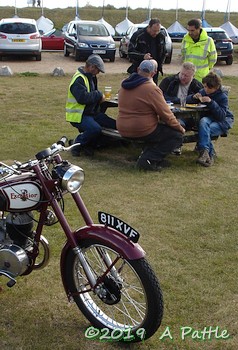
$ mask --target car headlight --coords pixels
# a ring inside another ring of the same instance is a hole
[[[84,181],[84,173],[83,169],[77,166],[72,165],[65,173],[63,176],[62,181],[62,185],[63,189],[64,189],[71,193],[76,193],[81,187]]]
[[[108,48],[113,49],[116,47],[114,43],[111,44],[110,45],[109,43]]]
[[[79,42],[78,45],[78,47],[82,48],[86,48],[90,46],[88,44],[83,42]]]

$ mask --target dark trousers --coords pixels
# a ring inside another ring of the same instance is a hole
[[[145,143],[145,145],[140,157],[140,158],[152,161],[156,161],[160,162],[162,160],[176,148],[182,146],[183,141],[183,137],[182,133],[166,125],[162,124],[158,124],[157,128],[150,134],[146,136],[139,139]]]
[[[77,128],[80,133],[75,139],[75,143],[79,143],[83,146],[88,144],[92,145],[96,145],[99,140],[101,136],[101,131],[103,126],[104,127],[114,129],[116,129],[116,121],[112,118],[108,117],[105,113],[99,113],[95,116],[83,116],[82,119],[81,123],[77,123],[71,122],[71,125]]]

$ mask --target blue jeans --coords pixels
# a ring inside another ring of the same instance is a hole
[[[212,137],[217,136],[224,134],[224,130],[223,130],[218,122],[214,121],[208,117],[202,117],[199,123],[198,134],[198,150],[202,150],[206,149],[209,153],[209,154],[212,158],[215,154],[214,148],[211,139]]]
[[[83,146],[87,144],[91,144],[94,145],[96,144],[98,139],[100,138],[101,134],[102,127],[114,129],[116,129],[116,121],[105,114],[103,113],[99,113],[95,116],[83,116],[82,119],[81,123],[77,123],[71,122],[71,125],[77,128],[80,133],[76,138],[74,142],[79,143]]]

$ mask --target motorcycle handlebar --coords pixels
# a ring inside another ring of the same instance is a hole
[[[68,138],[66,136],[62,136],[60,140],[55,143],[63,146],[65,146],[67,141],[68,141]]]
[[[79,145],[81,144],[74,144],[68,147],[65,147],[65,145],[68,140],[69,139],[65,136],[62,136],[60,140],[59,140],[50,147],[42,151],[38,152],[35,156],[38,161],[49,158],[56,155],[58,153],[62,151],[68,151],[72,149],[74,147]]]

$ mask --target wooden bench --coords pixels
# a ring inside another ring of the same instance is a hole
[[[123,140],[128,141],[134,143],[143,143],[143,141],[134,139],[126,138],[125,138],[120,134],[118,130],[106,128],[102,128],[102,133],[103,135],[113,139],[116,140]],[[197,131],[191,131],[193,130],[186,132],[183,139],[183,143],[190,143],[195,142],[195,144],[198,140],[198,135]],[[211,139],[213,140],[217,140],[219,137],[219,136],[216,136]],[[222,134],[220,137],[227,137],[227,134]]]

